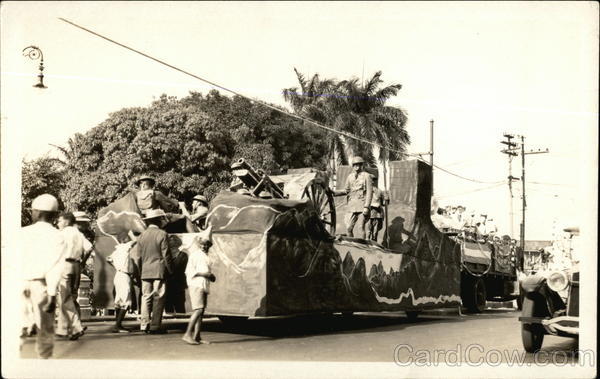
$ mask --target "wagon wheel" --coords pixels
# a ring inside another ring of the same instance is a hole
[[[306,186],[301,197],[303,198],[307,197],[313,204],[321,220],[325,225],[326,229],[331,235],[335,235],[336,223],[335,202],[331,191],[321,180],[313,179]]]

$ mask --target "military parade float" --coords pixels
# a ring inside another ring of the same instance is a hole
[[[515,294],[516,262],[513,253],[500,245],[493,247],[459,238],[455,233],[442,233],[432,223],[430,216],[432,175],[431,166],[419,160],[389,162],[389,188],[383,230],[377,241],[348,237],[335,231],[344,231],[345,199],[333,197],[332,180],[325,172],[309,168],[289,170],[286,175],[269,176],[240,159],[231,166],[236,179],[229,189],[221,192],[211,201],[206,223],[212,226],[212,270],[218,279],[212,288],[206,313],[225,319],[303,314],[310,313],[405,311],[410,317],[425,309],[465,306],[475,312],[482,310],[486,299],[511,297]],[[94,285],[94,302],[96,307],[111,308],[113,268],[105,262],[117,244],[129,241],[129,231],[140,232],[144,226],[134,198],[131,194],[100,210],[97,222],[97,231]],[[197,233],[185,233],[185,227],[174,222],[168,229],[175,270],[166,285],[175,313],[185,313],[185,281],[183,274],[187,260],[185,247],[196,237]],[[343,183],[351,168],[338,167],[336,184]],[[131,261],[136,262],[133,248]]]

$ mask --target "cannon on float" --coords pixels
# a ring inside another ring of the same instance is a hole
[[[212,226],[212,270],[218,280],[212,284],[206,313],[227,320],[245,318],[313,313],[403,311],[412,317],[423,309],[460,306],[461,253],[459,244],[435,228],[430,219],[431,167],[420,160],[389,162],[389,202],[387,206],[385,227],[377,242],[343,236],[346,202],[344,198],[334,197],[330,187],[344,183],[350,168],[339,168],[335,179],[323,171],[309,168],[290,170],[284,175],[269,175],[252,167],[243,158],[231,165],[235,180],[229,189],[221,191],[211,200],[206,222]],[[100,285],[93,288],[107,304],[111,301],[112,283],[111,268],[102,263],[103,257],[114,249],[115,242],[106,243],[109,236],[103,235],[105,253],[98,254]],[[195,237],[195,233],[172,233],[170,238],[181,262],[185,262],[186,250],[179,249]],[[182,284],[177,282],[170,287],[179,287],[180,299]],[[267,192],[271,195],[260,197],[261,192]]]

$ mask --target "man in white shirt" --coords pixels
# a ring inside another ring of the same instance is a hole
[[[40,358],[46,359],[52,357],[54,342],[54,314],[56,307],[57,290],[63,269],[64,269],[65,245],[64,239],[60,232],[51,225],[58,211],[58,200],[53,196],[46,193],[35,198],[32,203],[32,216],[33,224],[21,229],[21,240],[23,245],[22,256],[22,273],[24,281],[23,295],[24,301],[28,302],[33,310],[34,318],[38,328],[36,344],[36,350]]]
[[[76,340],[85,333],[81,324],[80,317],[74,302],[78,294],[74,290],[77,279],[76,276],[80,275],[80,267],[84,252],[91,249],[91,244],[75,226],[75,216],[70,212],[64,212],[59,216],[57,225],[64,239],[65,247],[64,267],[59,287],[59,303],[58,301],[59,311],[58,324],[56,334],[62,337],[69,336],[69,339]]]
[[[131,282],[129,264],[130,257],[129,253],[135,242],[134,240],[120,244],[117,244],[113,253],[107,257],[107,262],[111,264],[115,269],[114,283],[115,293],[114,301],[115,311],[115,325],[111,331],[114,333],[128,333],[132,331],[122,325],[122,323],[127,313],[127,310],[131,308],[132,303],[131,296]]]
[[[486,220],[485,227],[485,234],[487,234],[489,239],[493,239],[496,234],[498,230],[493,218],[489,218]]]
[[[454,228],[460,230],[464,229],[467,225],[467,219],[465,213],[465,207],[461,205],[458,205],[455,212],[452,217],[454,225]]]
[[[86,266],[86,263],[93,252],[93,243],[95,239],[94,232],[91,230],[90,225],[91,220],[87,214],[83,211],[74,211],[73,215],[75,218],[75,225],[84,237],[84,252],[79,266],[78,267],[78,272],[74,274],[75,281],[73,283],[72,291],[75,295],[73,299],[78,314],[81,318],[80,306],[77,300],[77,296],[80,285],[80,280],[82,272]]]

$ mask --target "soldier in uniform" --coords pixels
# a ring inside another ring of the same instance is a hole
[[[341,196],[346,195],[349,215],[347,226],[347,233],[349,237],[354,237],[353,229],[360,215],[362,214],[362,221],[359,234],[359,237],[364,239],[366,234],[365,230],[370,214],[370,207],[372,199],[372,182],[370,174],[364,171],[364,160],[358,156],[353,158],[352,162],[353,172],[347,177],[345,189],[333,192],[335,196]]]
[[[372,198],[370,216],[369,231],[369,235],[368,237],[370,240],[377,241],[378,232],[382,229],[383,225],[384,213],[384,209],[385,199],[384,192],[378,188],[378,175],[371,175],[372,177],[373,194]]]

